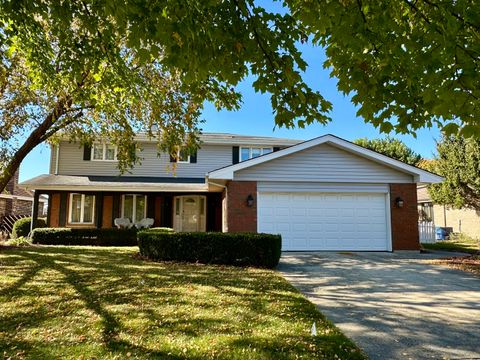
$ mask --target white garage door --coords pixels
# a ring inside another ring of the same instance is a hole
[[[386,194],[360,193],[259,193],[258,200],[258,232],[282,234],[282,250],[346,250],[369,251],[389,251],[390,247],[387,225]]]

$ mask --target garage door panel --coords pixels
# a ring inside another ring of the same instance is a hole
[[[258,228],[259,232],[280,233],[283,239],[282,250],[388,250],[387,219],[385,193],[372,194],[364,193],[339,194],[331,193],[326,194],[318,193],[301,194],[297,193],[260,193],[258,200]]]

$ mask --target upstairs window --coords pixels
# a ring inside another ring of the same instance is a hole
[[[196,152],[190,153],[189,152],[186,148],[183,148],[178,151],[176,156],[174,156],[170,155],[170,162],[173,163],[197,163],[197,154]]]
[[[115,145],[109,144],[94,144],[92,147],[92,159],[98,161],[116,161],[117,159],[117,148]]]
[[[240,152],[240,161],[243,161],[258,157],[262,155],[264,155],[273,152],[273,148],[271,147],[241,147]]]
[[[181,149],[178,153],[178,158],[177,162],[180,163],[190,163],[190,156],[187,151],[186,149]]]

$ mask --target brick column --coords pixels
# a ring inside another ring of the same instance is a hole
[[[226,208],[227,232],[257,232],[257,183],[249,181],[230,181],[227,185],[227,204]],[[254,203],[250,208],[247,204],[247,198],[249,195],[253,195]]]
[[[416,184],[390,184],[390,195],[391,225],[393,250],[419,250],[420,246],[419,242],[418,221],[417,198],[417,193]],[[401,198],[404,202],[403,208],[399,208],[396,204],[396,198]]]

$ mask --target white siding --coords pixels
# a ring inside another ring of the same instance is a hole
[[[389,188],[388,184],[366,184],[334,183],[301,182],[257,182],[257,192],[281,192],[298,193],[302,192],[319,193],[330,193],[334,192],[341,193],[346,192],[369,193],[389,193]]]
[[[262,181],[292,181],[339,182],[378,183],[409,183],[413,182],[413,176],[401,172],[386,166],[353,154],[330,145],[323,144],[283,157],[279,158],[244,169],[240,170],[235,173],[235,180]]]
[[[204,178],[207,172],[224,166],[231,165],[232,161],[232,147],[225,145],[205,145],[197,152],[197,163],[179,163],[176,168],[175,175],[172,172],[172,164],[168,155],[164,154],[157,158],[157,149],[155,143],[141,143],[143,150],[139,155],[144,159],[132,169],[130,173],[122,174],[126,176],[183,177]],[[115,176],[119,175],[116,162],[100,161],[83,161],[83,146],[74,143],[62,142],[60,147],[59,166],[59,174],[64,175],[86,175],[109,176]],[[54,164],[54,155],[51,160]]]

